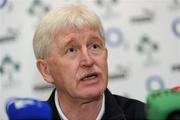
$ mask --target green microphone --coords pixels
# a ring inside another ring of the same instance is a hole
[[[154,90],[148,95],[147,100],[147,114],[148,120],[180,120],[180,86],[178,86],[171,89],[166,89]]]

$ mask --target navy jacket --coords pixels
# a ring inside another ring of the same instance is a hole
[[[145,104],[142,102],[132,99],[127,98],[120,96],[111,94],[111,92],[107,89],[105,92],[105,112],[101,120],[146,120],[145,108]],[[55,90],[54,90],[51,95],[49,99],[48,98],[48,102],[52,109],[52,114],[53,120],[60,120],[57,109],[55,105]]]

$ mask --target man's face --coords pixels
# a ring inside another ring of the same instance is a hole
[[[69,30],[63,33],[58,33],[54,41],[52,42],[52,46],[50,47],[49,54],[47,59],[47,63],[50,75],[59,93],[59,95],[64,95],[72,98],[83,99],[89,99],[93,98],[98,97],[103,93],[107,86],[108,78],[107,54],[107,50],[104,45],[104,41],[100,36],[98,32],[90,29],[83,29],[79,31],[75,30]]]

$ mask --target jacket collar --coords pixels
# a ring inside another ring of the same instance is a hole
[[[105,112],[103,116],[102,120],[126,120],[125,117],[125,115],[122,109],[118,104],[116,101],[116,100],[109,90],[107,89],[106,88],[105,95]]]
[[[125,117],[125,115],[121,107],[120,108],[114,97],[108,89],[106,89],[105,94],[105,112],[102,118],[102,120],[126,120]],[[52,120],[60,120],[59,114],[58,112],[54,101],[55,97],[55,90],[57,89],[54,89],[49,99],[48,98],[48,103],[49,103],[52,109]]]
[[[58,112],[55,104],[55,90],[57,89],[54,89],[47,102],[48,102],[51,107],[52,113],[52,120],[61,120]]]

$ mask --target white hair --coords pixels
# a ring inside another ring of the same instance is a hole
[[[70,5],[63,6],[53,10],[46,15],[42,20],[36,30],[33,40],[33,46],[34,52],[36,59],[41,58],[41,59],[46,58],[47,58],[48,54],[49,47],[51,43],[54,39],[57,32],[65,32],[66,30],[74,28],[79,30],[84,28],[87,27],[91,29],[98,30],[99,33],[102,38],[104,39],[104,31],[99,17],[92,11],[86,6],[81,4],[68,4]]]

